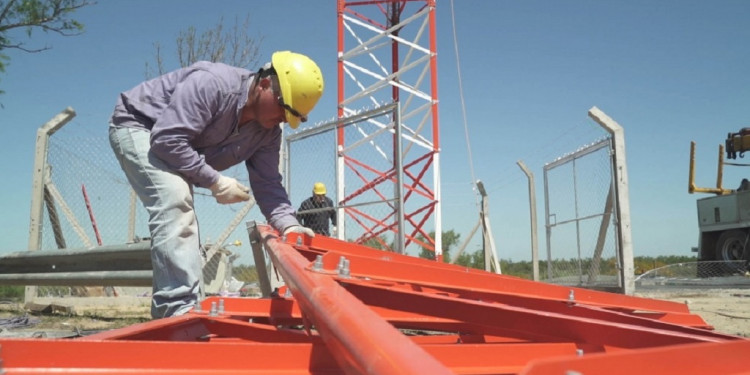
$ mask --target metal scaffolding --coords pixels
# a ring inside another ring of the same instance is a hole
[[[403,253],[411,243],[434,251],[437,259],[442,259],[440,200],[439,124],[438,119],[435,0],[404,0],[354,1],[338,0],[338,118],[343,118],[355,115],[367,107],[375,107],[388,103],[399,103],[401,111],[395,110],[389,121],[371,120],[353,127],[339,128],[337,134],[337,205],[345,206],[361,196],[396,196],[396,203],[389,203],[389,209],[374,215],[350,207],[339,211],[339,223],[344,223],[345,216],[351,217],[365,232],[356,242],[362,243],[389,233],[393,234],[394,250]],[[356,150],[364,147],[373,150],[367,155],[380,154],[386,163],[376,163],[359,159]],[[347,183],[361,184],[361,188],[345,191],[345,168],[357,177]],[[426,228],[430,223],[434,228],[434,238]],[[381,148],[377,142],[387,142],[392,145]],[[391,149],[392,154],[382,151]]]

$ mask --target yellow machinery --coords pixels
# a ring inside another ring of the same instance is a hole
[[[700,231],[699,240],[699,247],[692,249],[698,252],[698,261],[722,261],[720,269],[726,273],[747,272],[747,262],[750,258],[750,253],[748,244],[750,239],[750,181],[743,179],[738,189],[727,189],[723,187],[722,182],[724,165],[748,166],[746,164],[728,163],[724,161],[724,148],[726,147],[726,159],[736,159],[738,155],[742,159],[744,152],[750,150],[750,128],[744,128],[736,133],[729,133],[724,145],[719,145],[719,158],[716,188],[703,188],[695,186],[695,142],[691,142],[689,180],[688,193],[709,193],[715,195],[697,200],[698,222]],[[701,276],[716,276],[716,273],[705,273]],[[704,266],[704,270],[710,269]]]

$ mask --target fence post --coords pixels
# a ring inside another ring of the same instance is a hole
[[[534,186],[534,175],[521,160],[517,160],[517,164],[522,170],[527,177],[528,181],[528,186],[530,205],[530,217],[531,245],[533,276],[533,281],[539,281],[539,268],[538,241],[536,207],[536,198]]]
[[[596,107],[592,107],[589,111],[589,116],[613,136],[613,154],[614,166],[613,171],[615,175],[615,189],[616,219],[618,224],[617,239],[620,244],[621,257],[622,265],[621,274],[623,293],[627,295],[632,295],[635,289],[633,256],[629,199],[629,187],[626,162],[624,128]]]
[[[75,116],[75,112],[72,107],[68,107],[38,129],[37,134],[35,151],[34,166],[32,177],[31,208],[30,212],[29,235],[28,250],[33,251],[40,250],[41,246],[41,240],[43,216],[44,200],[45,176],[47,161],[47,156],[49,137],[55,132],[61,128]],[[36,294],[36,286],[27,286],[25,293],[25,302],[30,302],[31,296]]]

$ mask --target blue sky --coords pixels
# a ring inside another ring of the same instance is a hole
[[[536,175],[539,218],[544,218],[542,165],[602,134],[586,112],[595,105],[625,128],[630,192],[634,255],[688,254],[698,240],[695,200],[704,196],[687,194],[689,141],[698,141],[697,168],[699,186],[709,187],[715,185],[717,148],[726,135],[750,124],[750,2],[738,0],[713,2],[684,0],[646,1],[590,1],[455,1],[455,45],[450,1],[438,1],[438,56],[444,229],[454,229],[466,236],[477,219],[476,195],[471,184],[473,177],[484,181],[490,197],[493,232],[501,258],[529,258],[527,180],[515,162],[522,159]],[[0,109],[0,168],[5,184],[0,199],[0,254],[27,248],[33,147],[37,128],[69,105],[77,111],[76,121],[102,129],[102,142],[106,142],[105,128],[117,94],[144,79],[144,63],[153,61],[154,41],[170,47],[179,31],[192,25],[201,30],[215,25],[221,16],[226,20],[251,14],[252,34],[263,35],[262,60],[266,61],[274,50],[288,49],[305,53],[318,62],[327,78],[327,90],[310,121],[326,121],[335,115],[336,9],[335,1],[129,1],[105,1],[77,12],[74,17],[86,25],[86,34],[67,38],[35,31],[27,45],[53,47],[38,55],[5,50],[12,60],[0,80],[4,109]],[[468,130],[464,129],[454,48],[458,47]],[[737,167],[726,167],[724,185],[733,188],[747,172]],[[540,224],[540,250],[544,250],[543,220]]]

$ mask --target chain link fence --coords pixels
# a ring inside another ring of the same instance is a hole
[[[415,163],[415,159],[397,160],[394,150],[393,106],[383,106],[348,118],[319,125],[286,135],[282,168],[292,204],[297,207],[310,196],[314,182],[325,183],[339,218],[337,237],[383,249],[395,249],[399,223],[399,211],[407,213],[414,208],[398,205],[398,164]],[[44,168],[37,172],[43,176],[43,214],[38,220],[40,231],[39,249],[52,251],[88,249],[137,243],[149,240],[146,211],[133,193],[108,144],[107,125],[73,119],[50,136],[45,148],[36,152],[47,156]],[[598,288],[616,287],[621,266],[617,240],[610,138],[603,138],[545,165],[544,171],[547,253],[547,261],[540,266],[542,281],[568,285]],[[257,296],[257,275],[244,223],[250,220],[265,221],[255,204],[218,205],[206,189],[195,188],[195,205],[199,220],[202,249],[206,262],[204,276],[209,293],[231,293]],[[115,285],[65,286],[56,285],[36,287],[36,297],[150,295],[150,287],[128,288]],[[721,278],[745,279],[746,266],[740,262],[703,262],[678,269],[696,280],[691,284],[722,283]],[[676,274],[678,265],[668,269],[650,272],[638,278],[639,286],[665,284],[667,271]],[[223,172],[249,185],[244,165],[238,165]],[[418,236],[414,236],[406,252],[415,255],[420,247]],[[341,129],[347,138],[344,147],[338,146],[337,138]],[[689,276],[674,276],[685,280]],[[414,191],[406,194],[419,195]]]
[[[747,261],[707,261],[685,262],[667,265],[650,270],[638,276],[635,281],[638,291],[649,290],[660,290],[694,288],[745,288],[750,287],[750,269]]]
[[[542,281],[560,284],[598,288],[617,287],[620,262],[616,238],[616,226],[613,201],[615,197],[613,183],[613,171],[611,153],[611,138],[603,138],[545,165],[544,173],[547,255],[547,263],[540,268]]]
[[[130,244],[149,240],[148,216],[140,201],[134,194],[109,145],[107,124],[84,122],[74,119],[49,136],[46,149],[37,150],[38,155],[46,155],[43,182],[43,218],[37,218],[41,227],[39,250],[80,250],[106,246]],[[225,292],[230,285],[235,292],[242,283],[254,281],[256,277],[252,263],[252,257],[244,222],[251,219],[260,220],[262,215],[252,202],[228,205],[218,205],[207,189],[195,188],[195,209],[198,217],[202,251],[205,260],[204,275],[207,293]],[[113,286],[70,287],[55,285],[37,287],[36,296],[27,296],[27,300],[39,297],[91,296],[150,295],[151,287],[130,288]],[[244,184],[249,185],[246,169],[242,164],[221,173],[234,177]]]
[[[284,167],[289,171],[285,179],[292,204],[298,206],[310,196],[314,182],[324,182],[328,187],[328,194],[336,202],[340,217],[338,237],[380,248],[396,248],[394,233],[398,228],[397,175],[394,171],[393,130],[393,115],[396,105],[390,105],[338,122],[289,135],[285,147]],[[37,221],[39,226],[39,250],[57,251],[94,249],[149,241],[148,216],[141,203],[132,190],[109,145],[107,123],[98,124],[72,119],[50,134],[47,142],[42,142],[37,154],[46,156],[41,181],[43,185],[43,210]],[[244,223],[250,220],[265,221],[254,202],[230,205],[218,205],[207,189],[195,188],[195,209],[198,217],[204,266],[204,282],[208,294],[257,295],[257,275]],[[150,287],[124,287],[115,285],[65,286],[56,283],[48,286],[39,285],[27,300],[81,296],[150,296]],[[366,143],[368,147],[357,147],[336,151],[337,130],[345,125],[372,135],[350,143]],[[238,165],[222,172],[249,186],[245,165]],[[347,156],[341,161],[349,166],[341,182],[336,179],[337,159],[338,154]]]

